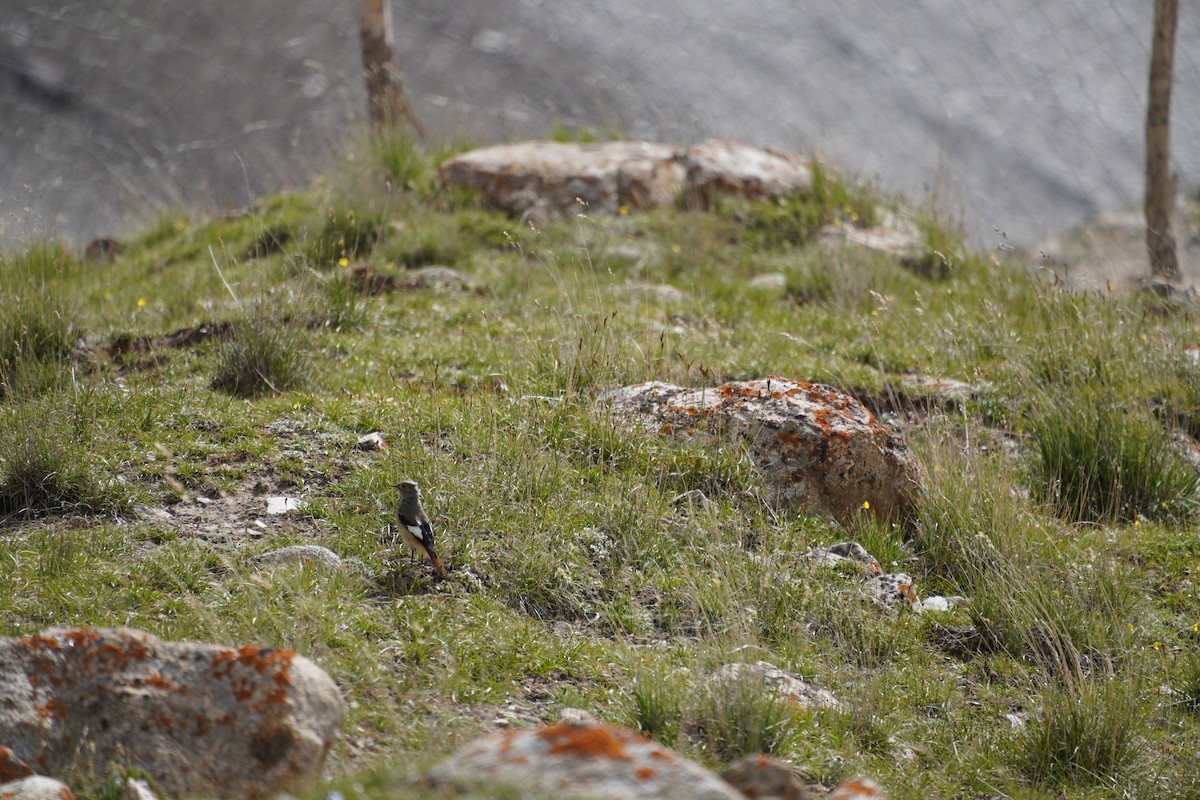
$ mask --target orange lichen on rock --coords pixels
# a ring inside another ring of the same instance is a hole
[[[83,629],[76,629],[68,632],[66,638],[70,645],[74,647],[84,647],[95,643],[99,638],[99,633],[94,629],[88,627]]]
[[[8,747],[0,746],[0,784],[5,783],[33,775],[33,771],[25,761],[16,756],[12,749]]]
[[[145,678],[142,682],[145,685],[166,691],[181,692],[185,690],[170,681],[158,675],[153,675]]]
[[[87,636],[85,631],[73,632],[81,634],[72,640],[72,644],[82,648],[85,669],[94,670],[98,666],[105,670],[115,668],[123,670],[127,668],[132,660],[141,661],[145,659],[148,651],[142,643],[134,639],[128,639],[121,643],[96,643],[99,637],[97,631],[91,630],[92,637]]]
[[[46,702],[35,706],[36,712],[39,718],[46,720],[57,719],[64,719],[67,715],[67,707],[61,702],[55,699],[51,699]]]
[[[606,758],[626,761],[631,760],[625,749],[625,740],[618,731],[602,726],[579,726],[567,723],[560,723],[546,728],[538,732],[538,736],[551,742],[549,753],[554,754],[563,754],[588,758]]]
[[[274,670],[273,680],[279,683],[287,684],[289,680],[287,673],[296,654],[293,650],[264,648],[253,646],[244,646],[217,653],[213,658],[212,675],[217,678],[226,677],[231,673],[235,664],[262,674],[270,670]]]
[[[39,635],[31,635],[29,636],[21,637],[18,641],[20,645],[31,650],[43,650],[57,651],[61,649],[61,645],[56,638]]]
[[[857,777],[843,783],[839,786],[828,796],[828,800],[884,800],[886,796],[880,786],[872,780],[861,777]]]
[[[227,681],[236,698],[241,701],[247,701],[253,698],[260,684],[247,675],[234,673],[237,667],[260,674],[271,672],[270,679],[277,687],[273,690],[265,693],[255,705],[255,710],[264,711],[268,706],[287,701],[287,687],[291,685],[290,668],[296,653],[289,649],[276,649],[253,646],[244,646],[219,652],[213,656],[210,673],[214,679]]]

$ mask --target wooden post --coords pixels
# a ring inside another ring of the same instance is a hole
[[[397,75],[394,65],[394,53],[390,1],[386,0],[360,0],[361,41],[364,75],[368,98],[368,111],[372,127],[377,129],[394,127],[403,119],[410,124],[420,139],[424,139],[427,133],[412,107]]]
[[[1179,0],[1156,0],[1153,41],[1150,67],[1146,131],[1146,173],[1145,196],[1146,238],[1152,276],[1173,281],[1180,276],[1175,240],[1171,228],[1171,215],[1175,199],[1175,183],[1170,167],[1169,129],[1173,62]]]

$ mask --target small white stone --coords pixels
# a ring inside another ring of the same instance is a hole
[[[122,800],[157,800],[156,796],[151,789],[149,783],[144,780],[129,778],[125,784],[122,795]]]
[[[299,502],[294,498],[283,496],[269,496],[266,498],[267,506],[267,514],[272,515],[282,515],[299,509]]]
[[[378,451],[388,448],[381,432],[371,432],[358,438],[356,445],[356,449],[366,451]]]

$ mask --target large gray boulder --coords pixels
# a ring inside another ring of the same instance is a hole
[[[853,397],[831,386],[770,377],[707,388],[686,388],[662,382],[651,382],[617,389],[600,398],[614,414],[638,424],[647,432],[685,436],[701,435],[745,447],[780,506],[821,510],[844,524],[867,512],[881,520],[906,522],[912,519],[912,501],[921,484],[920,468],[900,435],[882,422]]]
[[[556,797],[580,797],[619,800],[649,800],[653,798],[688,798],[692,800],[745,800],[745,796],[701,766],[633,732],[601,724],[572,724],[563,722],[540,728],[512,730],[489,735],[470,743],[433,769],[428,777],[435,785],[466,788],[506,786]]]
[[[37,635],[0,639],[0,744],[44,774],[91,769],[102,776],[111,764],[146,771],[165,792],[254,798],[273,796],[286,787],[319,776],[324,759],[346,719],[346,707],[337,687],[323,670],[291,650],[168,642],[134,629],[53,628]]]

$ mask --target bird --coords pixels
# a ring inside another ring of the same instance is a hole
[[[419,484],[411,480],[403,480],[393,485],[399,492],[399,500],[397,512],[401,536],[406,544],[419,556],[427,556],[432,563],[438,576],[442,578],[447,577],[447,570],[435,550],[433,530],[428,518],[421,504]]]

